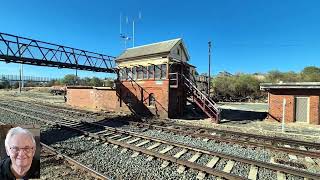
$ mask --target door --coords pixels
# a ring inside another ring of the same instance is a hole
[[[296,122],[308,122],[309,104],[309,97],[295,97],[295,112]]]

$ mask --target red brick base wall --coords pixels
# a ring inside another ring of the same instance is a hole
[[[77,107],[84,108],[99,110],[116,111],[128,112],[132,112],[139,115],[152,116],[158,116],[162,118],[168,118],[168,99],[169,95],[168,91],[169,85],[169,80],[150,81],[146,80],[147,81],[139,81],[136,83],[128,82],[130,81],[119,83],[117,85],[117,90],[102,88],[82,87],[68,87],[67,92],[67,104]],[[155,105],[149,105],[149,95],[153,93],[155,100]]]
[[[300,91],[288,90],[278,90],[274,91],[270,91],[269,94],[269,114],[268,118],[280,122],[282,121],[283,111],[283,101],[284,97],[286,99],[285,116],[285,122],[295,122],[295,96],[308,96],[309,98],[309,123],[317,125],[320,124],[319,111],[320,110],[319,105],[319,96],[320,92],[315,91],[311,92],[306,90],[305,91],[299,90]]]
[[[125,81],[121,83],[117,84],[118,91],[121,95],[121,105],[129,104],[131,111],[138,114],[147,116],[151,115],[158,116],[162,118],[168,118],[168,99],[169,95],[168,91],[169,81],[167,80],[151,81],[145,80],[147,81],[137,81],[137,83],[133,83],[129,81]],[[149,104],[149,96],[151,93],[154,95],[155,101],[155,105],[151,106]]]
[[[95,109],[95,89],[90,88],[89,90],[88,88],[82,89],[74,89],[68,88],[67,91],[67,104],[73,106],[82,108]]]
[[[312,124],[319,125],[320,123],[319,111],[320,107],[319,102],[319,96],[310,96],[310,102],[309,109],[310,109],[309,116],[309,123]]]
[[[95,110],[118,111],[122,111],[129,112],[129,110],[126,105],[120,108],[119,103],[119,98],[117,95],[116,90],[112,89],[100,88],[86,88],[82,89],[78,87],[74,89],[70,86],[67,90],[67,104],[71,105],[71,106],[90,109]]]

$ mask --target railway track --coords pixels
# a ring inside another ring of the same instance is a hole
[[[316,143],[303,141],[294,140],[286,138],[275,137],[271,137],[253,134],[237,132],[233,131],[221,130],[209,128],[201,128],[197,126],[190,126],[178,124],[169,123],[162,121],[156,121],[148,123],[136,122],[128,122],[132,125],[141,128],[155,129],[174,133],[184,135],[195,137],[199,137],[209,141],[212,140],[226,143],[239,144],[243,146],[258,147],[269,149],[273,151],[282,152],[288,153],[292,159],[297,159],[296,155],[297,156],[305,158],[309,163],[315,163],[312,158],[320,158],[320,143]],[[71,109],[62,109],[58,107],[54,107],[43,104],[38,105],[34,104],[39,107],[45,106],[48,108],[52,108],[56,110],[70,113],[73,115],[77,114],[77,115],[90,117],[90,113],[86,112],[85,113],[76,111]],[[24,102],[20,101],[22,103],[26,103]]]
[[[68,164],[84,172],[86,172],[86,176],[88,176],[93,179],[104,180],[106,180],[111,179],[102,174],[86,166],[70,157],[61,153],[55,149],[43,143],[40,143],[41,145],[42,150],[45,151],[46,154],[50,154],[56,157],[57,158],[67,162]]]
[[[165,131],[174,132],[174,133],[186,135],[194,137],[200,137],[209,140],[213,140],[228,143],[239,144],[244,146],[261,147],[275,151],[284,152],[295,155],[303,156],[305,157],[320,158],[320,143],[315,143],[311,142],[301,141],[284,138],[263,136],[259,135],[239,132],[225,130],[221,130],[209,128],[202,128],[195,126],[193,126],[161,122],[156,122],[147,123],[137,122],[132,122],[129,124],[142,128],[155,129]]]
[[[270,163],[261,162],[249,159],[241,158],[234,156],[221,153],[218,153],[178,143],[174,143],[169,141],[141,135],[137,133],[117,129],[104,126],[100,124],[81,121],[82,122],[66,119],[60,119],[54,122],[45,120],[30,115],[26,115],[30,118],[33,118],[47,123],[56,125],[63,128],[72,130],[101,141],[112,144],[116,147],[122,147],[124,152],[129,149],[134,150],[133,157],[137,156],[141,153],[150,156],[149,161],[156,157],[164,160],[163,167],[169,166],[169,162],[179,164],[178,171],[183,172],[186,167],[198,170],[198,178],[200,179],[204,178],[205,174],[213,174],[213,175],[228,179],[259,179],[258,170],[262,168],[274,171],[277,175],[277,179],[284,179],[289,175],[312,179],[318,179],[320,178],[319,174],[316,174],[297,169],[287,167]],[[234,175],[230,173],[233,167],[237,163],[245,164],[250,167],[250,170],[246,177]],[[215,169],[214,166],[221,160],[226,161],[224,168],[220,170]],[[19,114],[24,115],[24,113],[11,110],[6,107],[1,109]],[[206,158],[200,164],[196,161],[204,157]],[[188,158],[183,158],[185,154],[189,154]]]

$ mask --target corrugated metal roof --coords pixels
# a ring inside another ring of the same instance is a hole
[[[320,82],[292,82],[290,83],[261,83],[260,86],[260,90],[277,89],[320,89]]]
[[[174,39],[156,43],[140,46],[132,48],[129,48],[122,53],[121,55],[116,58],[116,61],[120,60],[127,59],[135,57],[152,55],[155,54],[159,54],[168,52],[169,55],[170,50],[178,43],[181,41],[181,38],[177,38],[179,39]]]

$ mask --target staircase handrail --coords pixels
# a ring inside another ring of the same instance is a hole
[[[219,115],[220,110],[216,107],[218,105],[210,99],[203,93],[198,89],[196,87],[193,83],[192,85],[192,82],[182,74],[182,75],[184,78],[193,88],[194,89],[201,95],[201,98],[205,99],[215,110]]]

